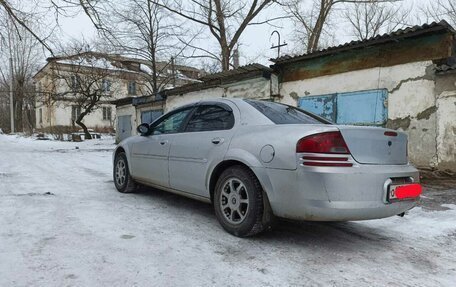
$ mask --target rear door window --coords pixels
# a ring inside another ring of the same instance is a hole
[[[228,109],[221,106],[215,105],[202,105],[204,106],[199,106],[188,122],[186,129],[187,132],[213,131],[218,130],[226,130],[231,129],[234,125],[234,117],[232,111]]]
[[[252,100],[244,100],[267,117],[276,124],[330,124],[331,122],[318,116],[313,114],[291,106],[286,105],[273,102]]]

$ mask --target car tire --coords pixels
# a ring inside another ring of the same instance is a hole
[[[226,231],[238,237],[248,237],[259,233],[266,229],[269,225],[263,218],[272,218],[272,216],[265,216],[265,213],[269,213],[270,209],[265,207],[265,199],[261,185],[255,175],[249,168],[242,166],[233,166],[224,170],[218,179],[215,188],[213,202],[216,216],[219,222]]]
[[[132,178],[129,172],[128,163],[127,158],[124,152],[119,152],[115,157],[113,171],[113,177],[115,186],[118,191],[122,193],[130,193],[136,191],[137,187],[136,182]]]

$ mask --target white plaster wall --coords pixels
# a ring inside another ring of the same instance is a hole
[[[282,102],[293,105],[297,104],[296,100],[293,95],[294,92],[299,97],[320,95],[338,92],[349,92],[365,90],[385,88],[390,92],[399,85],[402,80],[421,77],[425,75],[426,68],[433,64],[430,61],[426,61],[393,66],[360,70],[302,80],[282,83],[280,86],[280,93],[283,97]],[[415,81],[408,85],[406,83],[399,86],[413,86],[417,84]],[[431,88],[434,84],[428,83]]]
[[[129,81],[121,78],[111,77],[108,76],[104,78],[111,81],[111,86],[109,94],[109,100],[114,100],[128,96],[128,85]],[[56,93],[63,93],[67,92],[71,89],[68,85],[67,81],[64,79],[55,79],[54,82],[56,86]],[[137,81],[136,89],[137,95],[142,95],[142,92],[147,90],[144,83]],[[42,82],[42,86],[46,87],[45,83],[49,83],[48,79],[44,78],[40,81]],[[71,96],[71,93],[66,95]],[[68,76],[72,76],[69,73]]]
[[[226,86],[225,87],[225,92],[224,96],[227,97],[238,98],[261,99],[266,99],[270,98],[270,80],[263,78],[258,78],[256,79],[249,80]]]
[[[270,97],[270,80],[263,78],[254,79],[243,81],[237,83],[199,91],[187,93],[182,95],[171,96],[167,97],[165,112],[167,112],[183,105],[199,101],[224,97],[235,98],[243,98],[266,99]]]
[[[108,104],[103,104],[93,112],[89,114],[84,117],[83,122],[88,128],[114,128],[115,119],[116,115],[115,110],[115,106]],[[72,109],[71,105],[59,103],[56,103],[53,108],[51,122],[52,126],[62,125],[63,126],[71,126],[72,124],[71,117]],[[111,107],[111,120],[103,120],[103,116],[102,107]]]
[[[441,169],[446,169],[456,171],[456,81],[455,84],[455,90],[451,92],[444,92],[437,97],[437,117],[438,121],[437,138],[438,154],[437,159],[437,163]]]
[[[381,67],[361,70],[291,82],[282,83],[280,87],[280,93],[283,97],[281,102],[295,106],[299,97],[311,96],[334,93],[350,92],[374,89],[388,89],[388,119],[401,130],[405,131],[409,137],[409,153],[411,161],[420,166],[433,166],[436,155],[436,119],[435,114],[431,114],[427,119],[416,119],[420,113],[436,105],[436,99],[434,91],[435,83],[433,76],[432,61],[424,61],[387,67]]]
[[[175,109],[186,104],[192,103],[197,101],[211,99],[223,97],[224,93],[224,88],[212,88],[200,91],[192,92],[181,95],[169,96],[166,98],[165,113]]]
[[[44,105],[42,103],[38,103],[35,109],[36,123],[36,127],[40,129],[41,128],[43,128],[49,126],[49,120],[50,120],[48,116],[49,114],[48,108]],[[40,123],[40,108],[42,112],[42,120]]]
[[[47,128],[45,127],[60,125],[71,126],[71,103],[67,102],[65,104],[57,102],[50,108],[43,106],[41,102],[41,97],[37,97],[36,107],[38,112],[39,107],[43,108],[43,122],[39,124],[39,112],[36,113],[36,118],[37,128]],[[116,109],[114,105],[104,104],[101,106],[110,106],[112,112],[111,121],[103,120],[101,107],[90,114],[85,116],[83,121],[87,126],[92,128],[97,127],[115,127]],[[113,76],[105,77],[111,81],[111,88],[108,96],[102,100],[109,101],[122,98],[128,96],[128,80]],[[52,79],[51,77],[45,76],[39,80],[36,84],[41,85],[43,92],[54,93],[54,92],[61,93],[69,92],[68,82],[63,79]],[[143,91],[145,94],[148,90],[144,83],[137,81],[137,95],[142,95]],[[70,93],[65,96],[70,99],[73,93]],[[53,91],[53,84],[55,84],[55,91]],[[136,128],[136,123],[132,126]]]

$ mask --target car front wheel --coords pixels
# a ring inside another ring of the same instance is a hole
[[[246,167],[242,166],[234,166],[223,171],[218,180],[215,189],[213,203],[217,219],[226,231],[238,237],[245,237],[254,235],[263,231],[266,227],[263,221],[263,214],[265,210],[263,199],[263,192],[260,184],[254,173]]]
[[[113,177],[115,186],[118,191],[124,193],[128,193],[136,191],[136,184],[130,175],[126,156],[124,152],[119,152],[115,157],[114,164]]]

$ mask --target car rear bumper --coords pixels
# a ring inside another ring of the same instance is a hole
[[[395,202],[388,202],[387,197],[388,183],[397,178],[409,178],[415,182],[419,182],[419,172],[411,165],[358,165],[353,167],[315,167],[299,166],[297,170],[266,169],[271,183],[272,192],[268,192],[271,208],[276,216],[292,219],[318,221],[345,221],[374,219],[387,217],[402,213],[414,207],[417,203],[417,199],[399,201]]]

